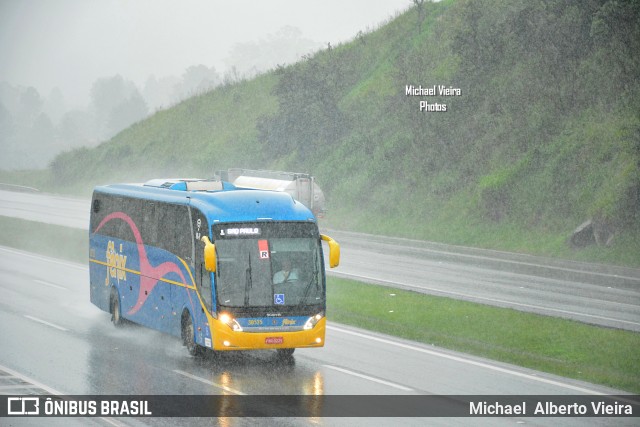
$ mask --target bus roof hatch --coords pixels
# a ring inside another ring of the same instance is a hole
[[[182,191],[221,191],[224,189],[222,181],[216,180],[188,179],[154,179],[146,182],[144,185],[146,186],[163,188]]]

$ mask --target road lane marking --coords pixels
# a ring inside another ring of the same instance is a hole
[[[11,390],[30,389],[37,388],[41,388],[40,386],[33,384],[13,384],[15,385],[0,386],[0,394],[5,391]],[[15,393],[18,394],[20,393]]]
[[[1,377],[5,378],[9,378],[12,376],[19,379],[28,384],[22,384],[21,387],[26,388],[31,388],[36,387],[41,389],[54,396],[63,396],[66,394],[62,392],[45,385],[35,380],[9,368],[2,365],[0,365],[0,372],[3,371],[10,375],[0,375]],[[123,427],[127,425],[119,421],[109,417],[100,417],[100,419],[116,427]]]
[[[208,385],[210,385],[228,392],[239,395],[248,395],[242,392],[220,384],[211,381],[188,373],[183,371],[174,369],[173,372]]]
[[[626,280],[639,281],[640,277],[620,275],[613,273],[605,273],[581,270],[576,268],[563,267],[531,262],[510,259],[485,255],[476,255],[439,249],[415,246],[424,243],[438,245],[438,242],[423,241],[401,238],[394,238],[394,239],[411,243],[413,245],[402,245],[394,243],[385,242],[382,244],[398,247],[402,249],[416,250],[420,251],[453,256],[507,263],[569,272],[582,274],[624,279]],[[535,257],[517,253],[478,248],[466,246],[455,246],[458,248],[468,250],[478,250],[507,256],[512,255]],[[342,232],[346,234],[351,233],[357,239],[365,240],[365,245],[371,245],[370,237],[385,237],[383,236],[369,235],[362,233]],[[331,234],[331,229],[326,230]],[[562,259],[559,261],[571,261]],[[628,269],[634,269],[632,266]]]
[[[44,320],[28,315],[24,315],[24,317],[39,323],[55,328],[62,331],[67,331],[69,330],[65,328],[54,324]]]
[[[619,319],[559,309],[515,302],[463,293],[459,292],[455,292],[433,288],[414,285],[377,278],[341,272],[332,272],[332,275],[338,277],[344,276],[348,278],[356,278],[369,280],[375,283],[382,283],[390,285],[394,287],[401,286],[423,291],[428,291],[470,299],[471,301],[476,300],[481,300],[514,306],[522,307],[550,312],[560,313],[568,315],[577,316],[596,319],[629,324],[640,327],[640,323]]]
[[[34,281],[43,285],[54,288],[63,290],[68,291],[68,289],[62,286],[58,285],[45,281],[37,279],[34,279]]]
[[[73,268],[85,271],[89,269],[88,266],[76,263],[69,262],[55,258],[44,255],[39,254],[35,254],[24,251],[8,248],[9,247],[0,246],[0,251],[2,251],[18,255],[43,261],[51,262],[57,264],[64,265]]]
[[[403,283],[361,275],[341,272],[330,272],[329,274],[336,277],[354,278],[360,280],[389,285],[393,287],[408,288],[414,289],[423,292],[428,291],[458,297],[466,298],[472,301],[487,301],[491,303],[505,304],[509,306],[527,308],[531,310],[541,310],[542,312],[563,314],[575,319],[573,316],[585,319],[596,319],[602,321],[615,322],[640,327],[640,323],[626,320],[578,312],[522,303],[503,300],[467,294],[459,292],[455,292]],[[24,256],[56,263],[78,269],[84,270],[88,270],[87,266],[62,261],[42,255],[33,255],[27,252],[20,251],[0,246],[0,251],[4,251]],[[613,275],[613,277],[622,277],[624,276]]]
[[[486,363],[472,360],[457,356],[406,344],[375,336],[352,331],[329,325],[326,325],[327,329],[375,341],[393,346],[423,353],[438,357],[487,369],[539,382],[560,387],[587,394],[598,395],[604,395],[608,394],[558,381],[540,377],[534,375],[516,371],[511,369],[504,368]]]
[[[0,365],[0,371],[4,371],[12,376],[32,385],[38,387],[52,395],[64,395],[64,393],[47,386],[33,379],[23,375],[7,367]]]
[[[344,373],[350,375],[354,376],[385,385],[405,391],[414,391],[413,389],[401,385],[377,378],[362,374],[349,370],[331,365],[323,365],[324,367]]]

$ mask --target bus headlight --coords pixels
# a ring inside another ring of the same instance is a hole
[[[313,328],[322,318],[323,317],[323,313],[319,313],[314,316],[310,317],[306,322],[303,328],[305,330],[309,330]]]
[[[241,326],[232,316],[227,313],[222,313],[219,317],[218,319],[222,322],[229,326],[233,331],[238,332],[244,331],[243,330]]]

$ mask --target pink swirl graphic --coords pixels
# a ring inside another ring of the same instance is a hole
[[[122,212],[115,212],[105,217],[97,227],[95,232],[97,232],[108,222],[114,219],[120,219],[126,222],[132,230],[137,246],[140,262],[140,288],[138,298],[134,306],[127,314],[132,315],[136,313],[144,304],[150,293],[162,277],[169,273],[176,273],[182,279],[182,283],[186,285],[186,280],[178,265],[172,262],[165,262],[155,267],[151,266],[149,262],[141,235],[135,223],[129,216]]]

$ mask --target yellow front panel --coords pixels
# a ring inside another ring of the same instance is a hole
[[[264,349],[292,348],[303,347],[320,347],[324,346],[325,333],[326,327],[326,319],[323,317],[312,329],[292,332],[262,332],[258,333],[246,332],[235,332],[227,325],[215,319],[210,319],[212,327],[213,343],[214,350],[241,350]],[[226,341],[229,345],[224,345]]]

